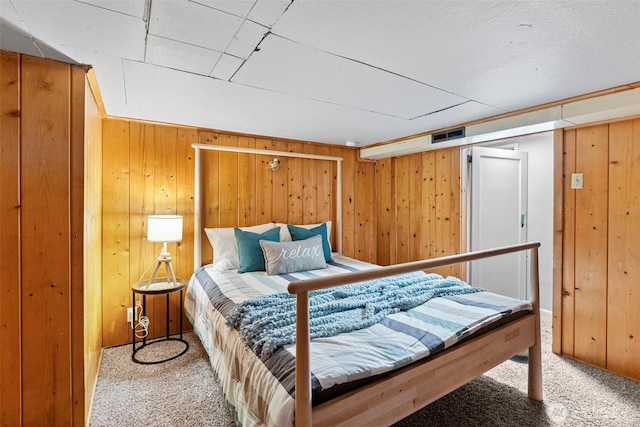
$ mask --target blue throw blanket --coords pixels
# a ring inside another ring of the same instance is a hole
[[[396,276],[387,277],[349,285],[310,292],[309,299],[310,338],[326,337],[367,327],[380,322],[385,316],[420,305],[432,298],[448,295],[456,295],[483,291],[453,277],[444,278],[440,275],[417,272]],[[226,319],[228,325],[237,329],[244,342],[260,357],[264,359],[269,356],[280,346],[295,343],[295,318],[296,296],[288,293],[279,293],[248,300],[235,306],[228,314]]]

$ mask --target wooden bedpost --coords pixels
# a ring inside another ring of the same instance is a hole
[[[531,261],[530,265],[531,277],[531,299],[532,307],[535,318],[535,344],[529,348],[528,383],[528,395],[531,400],[543,400],[542,379],[541,335],[540,328],[539,288],[538,253],[539,246],[537,246],[531,249]]]
[[[297,294],[296,301],[296,354],[295,361],[296,365],[295,386],[295,410],[294,414],[296,427],[310,427],[312,423],[311,377],[310,376],[310,359],[309,348],[310,344],[309,321],[309,313],[308,309],[309,301],[309,291],[304,291]]]

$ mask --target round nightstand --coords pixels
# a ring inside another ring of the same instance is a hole
[[[136,328],[132,327],[132,341],[133,345],[132,360],[137,363],[144,364],[156,364],[172,360],[184,354],[188,350],[189,346],[188,342],[183,339],[183,291],[187,284],[185,280],[177,278],[175,284],[165,278],[155,278],[151,280],[143,280],[132,285],[132,298],[134,310],[136,306],[136,294],[142,295],[142,315],[146,317],[146,295],[160,295],[164,294],[166,297],[166,336],[163,338],[159,338],[147,341],[146,335],[142,337],[141,346],[137,347],[136,334]],[[139,360],[136,356],[137,352],[150,345],[160,343],[166,341],[175,341],[183,343],[185,348],[179,353],[164,359],[151,361]],[[180,296],[179,333],[179,338],[170,336],[169,301],[170,293],[179,292]]]

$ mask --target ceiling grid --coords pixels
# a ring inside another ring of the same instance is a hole
[[[0,0],[0,49],[93,66],[108,115],[183,124],[237,132],[334,144],[356,141],[361,146],[417,135],[614,87],[640,82],[640,0],[565,1],[561,2],[517,1],[478,2],[473,0],[445,1],[380,0],[376,2],[275,0],[105,0]]]

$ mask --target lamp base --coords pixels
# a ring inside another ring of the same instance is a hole
[[[150,277],[148,281],[147,289],[169,289],[178,285],[178,281],[177,280],[171,263],[172,259],[169,253],[162,252],[158,257],[156,261],[156,264]],[[164,263],[166,274],[166,281],[156,279],[156,275],[160,268]]]

